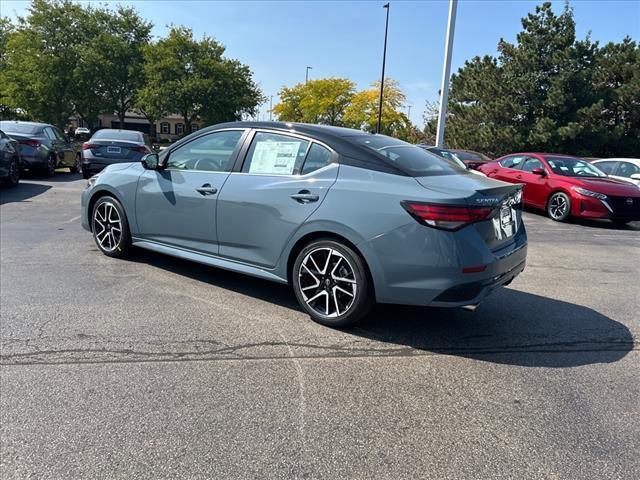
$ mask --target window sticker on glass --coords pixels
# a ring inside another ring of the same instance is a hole
[[[268,142],[258,142],[255,147],[251,161],[249,173],[280,174],[288,175],[293,173],[300,143],[299,141],[270,141]]]

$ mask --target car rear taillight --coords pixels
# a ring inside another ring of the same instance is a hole
[[[41,144],[40,140],[24,139],[23,140],[19,140],[18,143],[22,145],[26,145],[31,147],[38,148]]]
[[[98,146],[99,145],[92,144],[88,142],[84,142],[86,143],[83,143],[82,148],[84,150],[88,150],[93,148],[97,148]]]
[[[431,204],[419,202],[405,201],[400,203],[406,211],[421,223],[433,227],[453,231],[457,230],[469,224],[486,219],[491,215],[494,209],[486,207],[470,207],[455,205],[449,205]]]
[[[149,153],[149,149],[145,146],[135,146],[130,149],[136,152],[143,153],[145,153],[143,154]]]

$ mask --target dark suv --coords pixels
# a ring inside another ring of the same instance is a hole
[[[20,146],[21,167],[48,177],[53,176],[56,168],[67,167],[73,172],[79,172],[81,168],[81,154],[74,144],[56,127],[49,124],[18,121],[0,121],[0,128],[4,133],[18,142]]]

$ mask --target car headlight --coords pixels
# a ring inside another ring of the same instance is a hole
[[[91,188],[96,182],[99,176],[99,174],[96,174],[89,178],[87,184],[87,188]]]
[[[596,198],[602,200],[606,200],[607,196],[603,194],[596,192],[591,191],[580,187],[574,186],[570,187],[578,193],[582,195],[591,197]]]

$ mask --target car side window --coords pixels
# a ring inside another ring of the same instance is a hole
[[[543,164],[542,163],[539,159],[531,157],[527,157],[522,166],[522,170],[528,172],[532,172],[534,168],[544,168]]]
[[[171,152],[166,167],[171,169],[210,171],[217,172],[226,172],[231,171],[233,159],[233,154],[243,133],[243,130],[231,130],[211,133],[195,139]]]
[[[328,165],[332,162],[332,154],[330,150],[316,143],[313,143],[310,148],[304,163],[301,173],[303,175],[307,174],[324,167]]]
[[[298,172],[305,158],[310,141],[285,135],[261,132],[255,134],[241,171],[247,173],[270,175],[292,175]]]
[[[56,137],[53,131],[50,127],[46,127],[45,129],[44,127],[44,132],[47,137],[52,140],[55,140],[56,138]]]
[[[609,175],[613,175],[617,164],[617,162],[611,161],[607,162],[600,162],[594,165],[598,168],[604,172]]]
[[[640,168],[632,163],[628,162],[620,162],[617,170],[615,174],[623,177],[630,178],[631,175],[640,173]]]
[[[60,130],[54,127],[55,128],[52,128],[54,134],[57,139],[57,140],[64,141],[65,141],[65,137],[64,136],[60,131]]]
[[[502,167],[507,168],[516,169],[520,169],[520,167],[523,161],[526,157],[522,156],[511,156],[503,159],[499,162]]]

